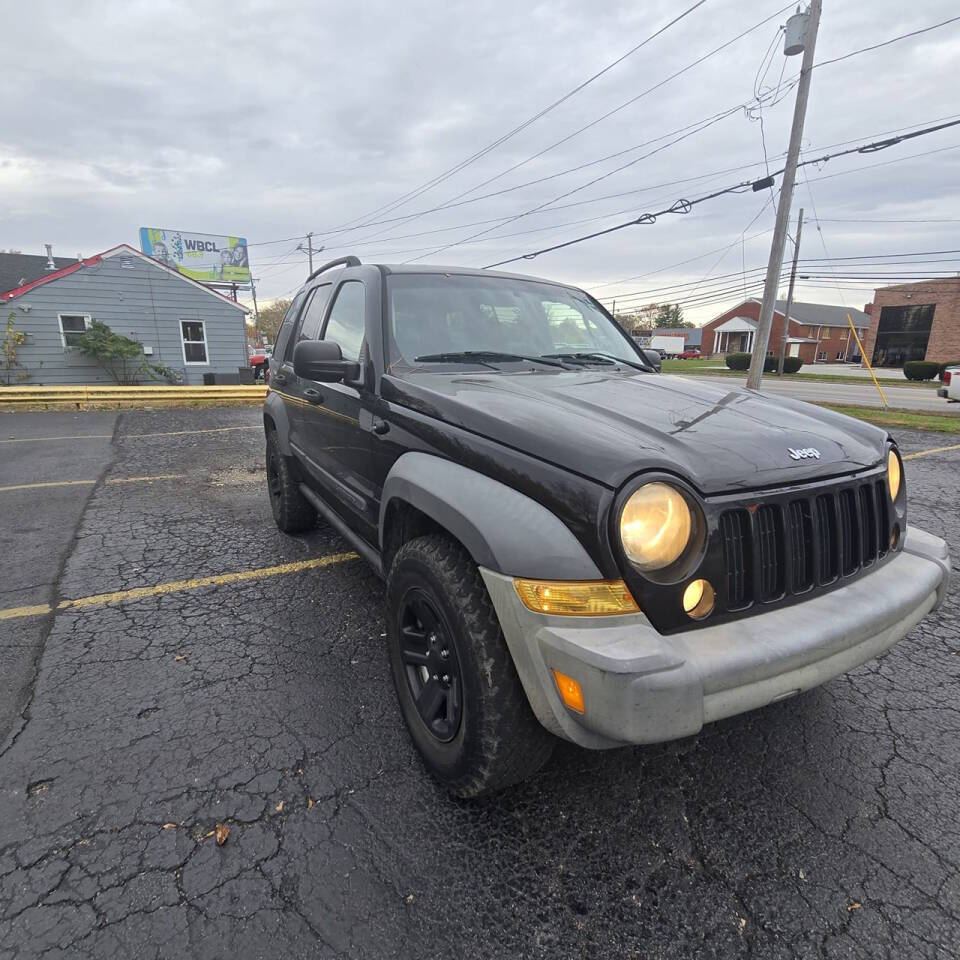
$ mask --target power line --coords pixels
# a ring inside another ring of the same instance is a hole
[[[532,259],[545,253],[564,248],[635,225],[655,223],[658,217],[670,214],[685,214],[690,212],[694,206],[728,193],[741,192],[748,188],[763,189],[767,186],[765,180],[745,181],[692,200],[680,199],[670,206],[658,211],[642,214],[636,219],[546,248],[488,265],[483,269],[488,269],[525,259]],[[960,125],[960,119],[908,133],[829,154],[801,162],[799,166],[826,162],[831,159],[853,153],[876,152],[902,142],[955,126]],[[774,177],[784,172],[784,167],[770,175]]]
[[[541,157],[642,99],[724,50],[753,31],[789,9],[790,4],[753,25],[746,30],[683,67],[679,70],[574,131],[533,154],[455,196],[436,209],[445,209],[456,204],[466,196]],[[423,213],[411,214],[404,222],[419,218]],[[614,154],[590,163],[597,163],[620,154]],[[572,170],[575,170],[591,164],[585,164]],[[741,105],[731,109],[735,112]],[[553,176],[565,175],[561,173]]]
[[[348,222],[347,226],[362,227],[370,224],[357,224],[356,220],[365,220],[369,217],[394,209],[443,182],[512,138],[574,96],[582,90],[671,28],[700,7],[707,0],[698,0],[696,2],[616,60],[607,65],[564,95],[488,145],[447,170],[411,191],[365,215]]]
[[[370,221],[360,224],[355,223],[357,219],[361,219],[366,220],[367,217],[374,216],[378,213],[394,206],[400,202],[406,202],[407,199],[411,199],[415,196],[420,195],[418,191],[423,192],[436,182],[441,182],[442,179],[446,179],[465,166],[484,155],[524,129],[537,119],[549,112],[556,106],[568,99],[598,76],[598,74],[584,82],[580,87],[576,88],[564,97],[554,103],[520,125],[512,131],[500,138],[492,144],[463,161],[443,174],[414,191],[388,204],[382,206],[361,218],[356,218],[345,225],[338,228],[333,228],[326,231],[315,231],[316,234],[330,235],[339,232],[345,232],[348,230],[359,229],[366,226],[373,226],[386,221]],[[881,48],[908,38],[926,33],[958,21],[960,17],[953,17],[925,27],[896,36],[880,43],[867,46],[849,52],[841,56],[827,60],[814,64],[814,69],[835,63]],[[519,164],[504,171],[495,177],[476,186],[470,190],[465,193],[470,193],[474,189],[480,189],[483,185],[508,173],[527,162],[540,156],[543,152],[533,155]],[[257,246],[288,242],[302,239],[302,236],[291,236],[293,237],[281,238],[275,240],[257,241],[247,244],[250,246]],[[419,212],[415,215],[409,215],[406,217],[393,218],[392,222],[404,221],[410,219],[421,216],[439,209],[445,209],[447,205],[440,205],[440,206]],[[609,65],[603,72],[610,69],[637,50],[644,44],[649,42],[658,34],[654,34],[642,43],[630,51],[618,60]],[[658,32],[662,32],[687,15],[691,12],[705,0],[700,0],[700,2],[682,13],[676,20],[669,23]],[[789,6],[777,12],[754,26],[749,30],[755,29],[759,26],[788,9]],[[576,131],[572,136],[574,136],[580,133],[606,118],[609,114],[603,116],[596,121]],[[616,108],[613,112],[616,112],[635,101],[630,100]],[[544,152],[566,141],[567,138],[564,139],[548,147]],[[689,69],[696,64],[696,62],[683,69]],[[475,200],[484,199],[482,198],[474,198]],[[739,38],[734,38],[733,42]],[[461,197],[466,194],[460,194]],[[790,82],[795,83],[795,80]],[[638,96],[645,95],[645,93]]]
[[[861,48],[838,57],[816,63],[814,68],[843,61],[859,54],[872,51],[889,45],[904,39],[923,34],[955,22],[960,21],[960,15],[926,27],[897,36],[877,44]]]

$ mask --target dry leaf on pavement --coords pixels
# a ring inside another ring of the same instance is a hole
[[[229,827],[222,824],[218,823],[214,831],[217,845],[220,846],[224,845],[229,835],[230,831]]]

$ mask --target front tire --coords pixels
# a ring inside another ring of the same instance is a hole
[[[290,460],[282,454],[275,430],[271,429],[267,431],[266,458],[267,483],[272,512],[278,528],[285,533],[299,533],[313,528],[316,524],[316,512],[312,505],[305,499],[300,491],[298,482],[292,471]]]
[[[397,553],[387,578],[387,615],[390,664],[401,710],[412,739],[429,770],[457,797],[478,798],[503,789],[536,772],[549,759],[555,740],[534,717],[502,635],[498,620],[476,565],[460,545],[443,536],[427,536],[408,541]]]

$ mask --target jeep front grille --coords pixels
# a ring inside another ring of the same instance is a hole
[[[720,516],[719,527],[726,570],[724,603],[728,610],[742,609],[754,602],[769,603],[788,595],[798,595],[833,582],[841,576],[848,577],[868,567],[887,553],[889,516],[884,480],[871,480],[832,491],[728,510]]]

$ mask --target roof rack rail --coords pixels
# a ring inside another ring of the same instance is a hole
[[[328,270],[336,266],[353,267],[361,265],[361,261],[356,256],[350,255],[348,256],[339,258],[328,262],[311,273],[308,277],[306,283]]]

